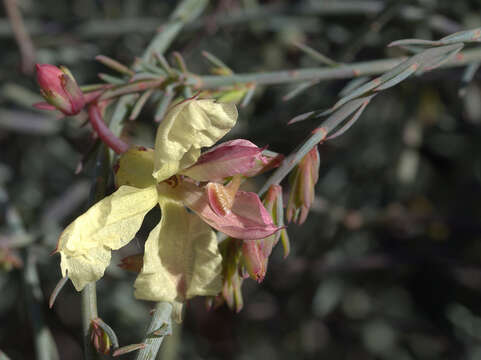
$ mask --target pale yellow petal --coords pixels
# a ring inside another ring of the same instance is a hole
[[[149,148],[141,147],[133,147],[120,156],[117,168],[115,173],[115,177],[117,186],[127,185],[142,188],[148,187],[156,184],[156,180],[152,177],[154,158],[154,150]]]
[[[80,216],[65,229],[61,235],[58,242],[57,251],[61,253],[61,265],[62,273],[65,277],[67,272],[75,287],[79,291],[88,283],[99,279],[103,274],[110,261],[111,250],[117,249],[125,245],[133,238],[140,227],[146,213],[156,205],[158,200],[156,187],[152,186],[144,189],[140,189],[128,186],[122,186],[114,193],[95,204],[86,212]]]
[[[200,155],[200,148],[212,146],[221,138],[235,125],[238,113],[234,104],[218,103],[210,99],[201,100],[187,100],[173,107],[168,113],[158,128],[156,137],[153,175],[159,183],[195,163]]]
[[[161,221],[151,232],[145,245],[144,266],[135,283],[135,296],[140,299],[156,301],[183,301],[198,295],[217,295],[221,289],[221,264],[222,258],[218,250],[216,235],[197,215],[188,212],[182,204],[165,198],[160,200],[162,215]]]

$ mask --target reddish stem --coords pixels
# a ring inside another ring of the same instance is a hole
[[[88,110],[89,114],[89,119],[91,124],[93,128],[100,138],[104,143],[118,154],[121,154],[127,151],[129,147],[129,145],[114,135],[112,131],[108,127],[103,120],[98,104],[95,102],[90,105]]]

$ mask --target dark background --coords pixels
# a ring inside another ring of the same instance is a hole
[[[481,93],[479,75],[467,86],[465,97],[458,96],[464,69],[451,67],[412,78],[376,97],[356,124],[343,136],[320,146],[321,167],[315,202],[304,226],[289,225],[292,252],[286,260],[279,245],[273,253],[265,281],[260,285],[251,280],[244,281],[244,309],[237,315],[225,307],[207,312],[203,298],[188,303],[185,321],[165,342],[161,359],[386,359],[393,360],[438,359],[481,359],[481,140]],[[40,99],[34,77],[21,72],[17,46],[4,13],[0,21],[0,264],[5,269],[0,272],[0,348],[12,359],[35,359],[35,334],[39,337],[38,323],[50,329],[62,359],[81,359],[80,295],[68,283],[51,311],[45,303],[60,276],[59,257],[49,255],[62,228],[86,209],[90,186],[88,170],[76,176],[74,172],[89,139],[89,129],[81,126],[85,115],[59,120],[51,113],[34,111],[30,105]],[[182,53],[191,72],[206,74],[210,67],[200,52],[207,49],[239,73],[322,66],[291,44],[301,41],[341,63],[400,56],[399,50],[385,48],[389,42],[404,38],[437,39],[455,31],[481,26],[478,1],[425,0],[413,1],[337,1],[330,11],[315,8],[321,1],[299,1],[214,0],[200,19],[187,27],[168,50]],[[177,1],[83,0],[18,0],[36,49],[36,62],[68,65],[80,84],[97,83],[97,72],[111,72],[93,59],[102,53],[129,65],[140,55],[160,24],[167,19]],[[321,82],[290,101],[282,101],[293,85],[259,87],[252,102],[240,111],[239,123],[231,136],[245,138],[287,155],[317,126],[315,121],[286,126],[287,121],[300,113],[332,106],[347,80]],[[122,249],[98,285],[99,315],[115,329],[122,345],[142,341],[152,304],[133,299],[133,275],[114,267],[122,256]],[[151,143],[154,136],[153,105],[147,105],[136,123],[128,125],[138,142]],[[232,15],[245,8],[250,14],[239,21]],[[10,266],[12,255],[24,263],[18,268]],[[376,27],[381,9],[385,7],[381,27]]]

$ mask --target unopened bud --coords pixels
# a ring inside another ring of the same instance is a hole
[[[309,151],[299,163],[296,168],[292,173],[289,180],[291,186],[287,209],[287,219],[289,222],[293,221],[301,225],[306,219],[310,208],[314,199],[315,193],[315,186],[318,180],[319,166],[320,165],[319,154],[316,146],[310,151]]]
[[[107,354],[110,352],[111,342],[110,338],[103,328],[98,324],[96,320],[92,320],[91,323],[91,341],[93,346],[98,353]]]
[[[244,264],[248,273],[250,277],[258,282],[262,282],[264,278],[266,273],[268,260],[268,256],[265,255],[263,247],[264,247],[264,239],[260,240],[249,240],[243,241],[242,248],[242,252],[243,256]]]
[[[219,249],[223,258],[222,267],[223,265],[223,286],[221,294],[215,298],[214,303],[216,307],[224,301],[230,309],[236,312],[240,312],[243,307],[243,300],[241,287],[244,279],[240,274],[242,265],[240,260],[242,256],[241,247],[241,241],[236,239],[229,238],[222,242]]]
[[[81,111],[85,104],[85,100],[83,94],[69,70],[63,67],[58,67],[48,64],[36,64],[37,77],[37,81],[41,89],[41,94],[48,103],[66,115],[75,115]]]

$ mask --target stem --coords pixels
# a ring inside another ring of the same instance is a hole
[[[407,57],[397,57],[399,58],[376,60],[349,64],[336,67],[324,67],[301,69],[288,70],[260,73],[254,73],[236,74],[224,76],[211,75],[201,76],[190,76],[187,80],[187,85],[191,85],[198,89],[208,89],[245,83],[252,83],[259,85],[280,84],[307,81],[321,81],[337,79],[346,79],[357,77],[381,74],[400,64]],[[462,66],[481,61],[481,47],[464,51],[452,60],[445,63],[441,67],[445,68]]]
[[[82,324],[83,328],[84,350],[84,356],[86,360],[95,359],[96,354],[91,343],[90,336],[91,321],[98,317],[97,309],[96,282],[91,282],[93,283],[88,283],[82,291]]]
[[[152,335],[153,332],[159,329],[164,326],[168,326],[167,334],[171,333],[171,322],[172,304],[168,302],[158,302],[150,324],[147,330],[147,334],[145,340],[142,342],[147,345],[137,353],[136,360],[155,360],[157,354],[165,336],[166,335],[157,335],[159,336]]]
[[[116,136],[114,134],[105,123],[103,120],[99,107],[97,103],[92,103],[89,108],[89,119],[92,126],[95,131],[98,135],[102,142],[117,153],[117,154],[121,154],[127,151],[129,147],[127,143],[126,143]]]
[[[90,336],[91,320],[98,318],[96,288],[96,282],[88,283],[82,291],[81,305],[82,315],[83,336],[84,348],[84,360],[91,360],[96,359],[96,353],[91,343]],[[108,180],[110,173],[110,158],[108,150],[103,144],[100,145],[94,167],[94,174],[89,204],[92,205],[105,197]]]
[[[16,0],[4,0],[5,9],[10,22],[11,27],[20,51],[22,66],[22,71],[27,74],[32,74],[34,70],[35,60],[35,49],[25,25],[21,14],[18,8]]]

